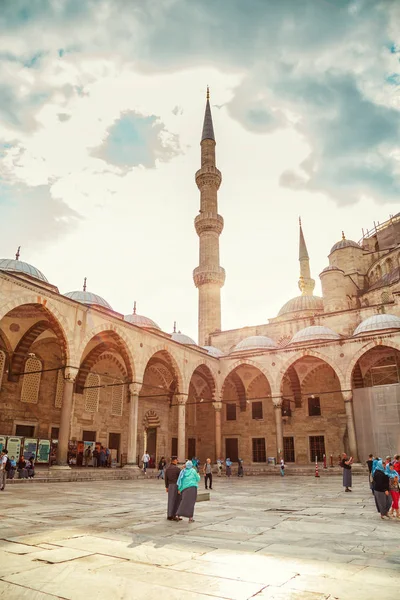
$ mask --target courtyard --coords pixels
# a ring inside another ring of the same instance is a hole
[[[92,599],[178,600],[225,599],[287,599],[300,600],[393,598],[398,594],[400,583],[400,521],[380,521],[365,476],[354,477],[353,494],[344,494],[339,477],[294,477],[260,477],[215,479],[210,501],[196,503],[195,523],[189,525],[187,520],[178,523],[166,521],[166,495],[163,482],[154,480],[92,482],[87,483],[40,484],[33,481],[18,485],[9,485],[1,496],[0,597],[9,600]]]

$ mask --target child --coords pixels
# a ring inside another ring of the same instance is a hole
[[[217,472],[218,477],[220,477],[222,476],[223,462],[221,459],[218,459],[217,462],[218,474]]]
[[[399,501],[400,495],[399,479],[398,475],[389,477],[389,488],[392,499],[392,506],[389,513],[394,518],[400,519]]]

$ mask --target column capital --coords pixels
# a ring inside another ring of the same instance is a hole
[[[174,393],[174,398],[176,401],[178,405],[185,405],[188,399],[188,398],[187,394],[180,393],[176,393],[175,395]]]
[[[272,399],[273,405],[275,409],[281,409],[283,404],[283,398],[281,397],[277,398],[274,398]]]
[[[138,396],[140,392],[142,387],[142,383],[140,382],[136,382],[129,384],[129,393],[132,395],[134,395]]]
[[[352,402],[353,398],[353,394],[352,391],[343,391],[342,393],[345,404],[347,402]]]
[[[77,367],[68,366],[64,368],[64,378],[66,381],[75,382],[76,379],[78,375],[79,369],[78,367]]]
[[[222,402],[220,401],[216,401],[212,403],[213,407],[214,407],[215,411],[220,412],[222,409]]]

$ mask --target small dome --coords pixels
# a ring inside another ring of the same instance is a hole
[[[48,284],[48,281],[44,274],[35,267],[25,262],[15,259],[0,259],[0,270],[12,272],[21,273],[42,281]]]
[[[197,345],[195,341],[191,338],[190,337],[185,335],[180,332],[173,332],[171,335],[172,340],[185,345]]]
[[[301,343],[318,340],[331,340],[340,338],[339,334],[338,334],[329,328],[324,326],[309,326],[299,331],[295,334],[289,344]]]
[[[273,349],[277,348],[277,344],[269,337],[260,335],[261,336],[251,336],[244,339],[237,344],[232,351],[233,352],[248,350],[253,349]]]
[[[218,357],[223,356],[224,353],[219,349],[213,346],[203,346],[203,350],[204,348],[208,353],[210,355],[214,357]]]
[[[151,319],[141,315],[136,314],[132,314],[130,315],[126,315],[124,316],[124,320],[135,325],[145,328],[151,328],[161,330],[161,328],[152,320]]]
[[[87,291],[74,291],[64,294],[66,297],[81,303],[89,305],[98,306],[109,310],[113,310],[110,304],[104,299],[98,295]]]
[[[361,322],[355,330],[353,335],[356,336],[360,334],[383,330],[390,329],[400,329],[400,317],[394,315],[388,314],[378,314],[370,317]]]
[[[354,241],[343,238],[338,242],[331,248],[330,254],[337,250],[345,248],[352,247],[359,249],[362,249],[360,245]]]
[[[279,310],[278,316],[290,313],[308,311],[323,311],[323,302],[322,298],[317,296],[313,296],[301,295],[290,300]]]
[[[330,265],[326,267],[325,267],[321,273],[324,273],[332,271],[339,271],[344,272],[343,270],[338,267],[334,265]]]

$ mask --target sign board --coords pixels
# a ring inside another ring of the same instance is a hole
[[[25,438],[24,441],[23,454],[25,459],[28,460],[33,455],[36,459],[37,449],[37,439],[29,438]]]
[[[10,437],[9,436],[7,445],[8,453],[9,458],[14,457],[15,460],[18,461],[20,457],[22,439],[19,437]]]
[[[5,450],[6,444],[6,437],[4,436],[0,436],[0,453],[4,448]]]
[[[87,466],[93,466],[93,462],[92,455],[95,448],[95,442],[85,441],[84,442],[84,465]],[[90,458],[88,458],[88,454],[86,452],[87,448],[88,450],[90,447]]]
[[[48,463],[49,461],[51,446],[50,440],[46,440],[40,439],[39,442],[38,447],[38,451],[36,461],[38,463]]]

